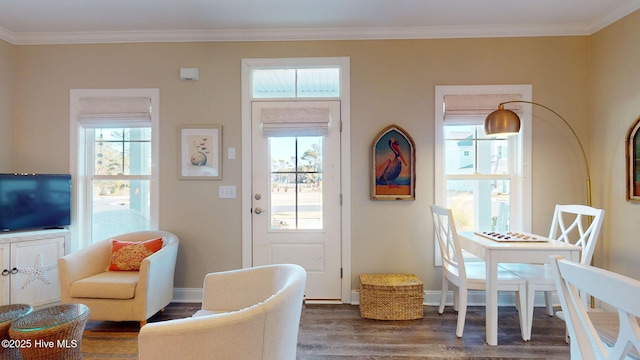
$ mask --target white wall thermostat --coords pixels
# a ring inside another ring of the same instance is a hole
[[[199,78],[199,68],[181,68],[180,71],[180,80],[197,81]]]

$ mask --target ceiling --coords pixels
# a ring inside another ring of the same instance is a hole
[[[87,43],[191,41],[241,41],[355,39],[391,39],[584,35],[589,35],[640,8],[640,0],[383,0],[55,0],[0,0],[0,39],[19,45],[61,43]]]

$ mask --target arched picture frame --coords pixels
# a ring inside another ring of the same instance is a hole
[[[626,136],[625,146],[626,150],[626,163],[627,201],[633,201],[640,202],[640,122],[640,118],[638,118],[629,129]]]
[[[410,135],[399,126],[393,124],[380,131],[374,140],[371,149],[371,200],[415,200],[415,145]]]

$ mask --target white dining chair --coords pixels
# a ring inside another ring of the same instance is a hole
[[[554,255],[551,260],[550,265],[558,291],[558,295],[569,334],[572,360],[612,359],[626,359],[635,347],[636,354],[640,347],[640,327],[637,319],[640,315],[640,281],[606,270],[570,261]],[[616,309],[618,315],[619,325],[618,335],[612,348],[603,342],[592,322],[580,295],[581,292],[585,292],[602,302]]]
[[[548,238],[574,244],[582,247],[580,263],[585,264],[590,264],[595,249],[604,218],[604,210],[582,205],[556,205]],[[526,313],[528,327],[525,340],[531,340],[535,295],[536,291],[544,291],[546,309],[549,316],[554,316],[552,297],[555,287],[555,282],[548,264],[532,264],[506,263],[499,266],[527,280],[527,303]],[[583,300],[586,304],[589,298],[587,294],[583,294]]]
[[[449,283],[455,286],[454,291],[454,309],[458,310],[456,333],[456,337],[462,337],[465,323],[468,297],[468,290],[486,290],[486,266],[484,261],[465,262],[452,213],[450,209],[443,208],[436,205],[431,205],[431,209],[436,237],[442,257],[442,289],[438,313],[443,313],[448,292]],[[519,277],[505,270],[498,269],[498,291],[515,291],[518,304],[521,333],[524,339],[527,326],[524,312],[525,304],[526,280]]]

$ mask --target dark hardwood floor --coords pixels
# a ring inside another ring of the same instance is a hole
[[[485,320],[483,307],[469,307],[464,335],[462,339],[455,337],[456,313],[448,306],[443,315],[437,314],[437,307],[424,306],[424,319],[407,321],[380,321],[360,318],[359,306],[345,305],[322,305],[306,304],[303,309],[300,327],[297,359],[302,360],[322,360],[327,359],[350,360],[419,359],[569,359],[569,347],[565,342],[564,322],[554,317],[548,317],[542,308],[536,308],[532,338],[529,342],[521,341],[517,311],[510,307],[501,307],[499,313],[499,345],[494,347],[485,344]],[[137,359],[137,338],[138,324],[134,322],[95,322],[89,321],[83,337],[82,350],[84,360],[103,359]],[[173,303],[163,312],[151,318],[149,322],[188,317],[200,308],[200,304]]]
[[[569,359],[569,347],[565,340],[565,329],[563,320],[547,316],[543,308],[537,308],[534,319],[534,325],[531,341],[525,342],[521,339],[516,308],[501,307],[499,313],[499,345],[494,347],[485,343],[485,312],[483,307],[472,307],[468,309],[465,329],[463,338],[456,338],[455,331],[457,315],[451,307],[447,307],[443,315],[437,314],[437,307],[424,306],[424,319],[407,321],[380,321],[360,318],[358,306],[344,305],[306,305],[302,314],[298,348],[298,359],[312,360],[329,359],[369,360],[380,359]]]

